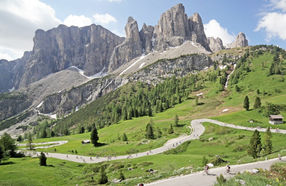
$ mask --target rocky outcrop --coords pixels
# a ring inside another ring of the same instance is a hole
[[[77,108],[98,98],[110,92],[129,82],[119,77],[115,78],[116,77],[106,77],[108,78],[96,79],[85,84],[77,87],[75,87],[69,90],[58,93],[48,96],[44,99],[43,104],[38,108],[41,113],[49,114],[50,113],[56,113],[59,115],[63,115],[67,114],[71,112]]]
[[[13,84],[13,68],[15,65],[15,63],[10,62],[6,60],[0,60],[0,93],[3,92],[8,92],[10,88],[10,90],[12,90]]]
[[[109,71],[112,71],[116,69],[123,64],[142,54],[143,52],[142,44],[139,33],[137,21],[136,21],[131,17],[129,17],[127,23],[125,27],[126,37],[124,42],[115,48],[113,52],[110,60]]]
[[[145,24],[143,24],[143,26],[141,30],[140,31],[140,38],[142,43],[142,47],[145,53],[149,53],[152,52],[153,47],[153,43],[152,39],[153,37],[154,27],[152,26],[148,26]]]
[[[193,54],[179,57],[174,59],[162,59],[155,63],[129,76],[121,77],[113,77],[111,76],[100,79],[96,79],[78,87],[73,88],[67,91],[65,91],[48,96],[44,100],[43,104],[39,108],[39,112],[47,114],[56,113],[59,115],[65,115],[71,112],[76,108],[88,103],[128,83],[128,82],[141,81],[146,83],[155,84],[159,83],[166,78],[174,76],[183,77],[189,73],[197,71],[202,70],[212,65],[212,61],[207,55],[203,54]]]
[[[181,45],[184,41],[184,40],[190,36],[190,28],[187,16],[185,12],[184,6],[182,4],[178,4],[167,11],[161,15],[158,25],[155,26],[154,35],[155,42],[154,45],[155,50],[163,50],[170,46],[176,46]]]
[[[210,49],[208,43],[207,38],[204,31],[204,28],[201,17],[200,16],[198,13],[196,13],[191,17],[190,16],[189,21],[191,33],[191,40],[194,42],[201,44],[206,50],[210,51]]]
[[[200,71],[211,66],[213,63],[211,59],[208,55],[202,54],[193,54],[189,55],[185,55],[177,58],[171,59],[162,59],[155,63],[133,74],[129,77],[129,81],[140,81],[151,84],[155,84],[159,83],[165,79],[174,76],[178,77],[182,77],[188,74],[192,73],[196,71]]]
[[[31,83],[36,81],[49,74],[63,70],[71,66],[75,66],[85,71],[87,75],[93,75],[103,70],[107,71],[110,57],[115,47],[122,42],[123,39],[119,37],[102,27],[94,24],[93,25],[80,28],[75,26],[69,27],[62,25],[48,31],[37,30],[34,39],[34,47],[29,58],[25,62],[24,73],[18,82],[17,87],[24,87]]]
[[[0,121],[15,115],[21,112],[26,109],[31,105],[32,101],[33,100],[29,99],[27,95],[19,93],[14,93],[8,94],[8,93],[6,94],[1,94],[0,97]]]
[[[208,44],[212,52],[216,52],[221,50],[224,49],[223,43],[221,39],[219,38],[208,37]]]
[[[237,36],[235,41],[234,42],[230,44],[230,48],[233,48],[244,47],[248,46],[248,40],[246,39],[246,35],[244,33],[240,32]]]

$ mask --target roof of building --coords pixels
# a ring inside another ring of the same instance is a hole
[[[283,116],[281,115],[270,115],[269,117],[272,119],[283,119]]]

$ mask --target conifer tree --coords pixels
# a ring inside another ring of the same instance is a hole
[[[31,132],[30,134],[29,132],[28,137],[28,143],[26,145],[30,151],[31,149],[32,151],[33,147],[32,143],[33,143]]]
[[[98,144],[99,136],[98,138],[98,133],[96,127],[94,127],[91,133],[91,141],[94,146],[97,146]]]
[[[4,148],[0,143],[0,163],[1,165],[1,161],[4,157],[4,151],[5,153]]]
[[[260,153],[262,148],[261,145],[261,139],[259,131],[255,130],[250,140],[250,143],[248,149],[248,154],[254,158],[257,158],[258,157]]]
[[[247,95],[244,100],[243,106],[248,112],[249,108],[249,99]]]
[[[45,154],[42,152],[41,153],[39,158],[40,162],[40,166],[46,166],[47,165],[46,162],[47,158]]]
[[[269,127],[268,127],[266,132],[265,141],[265,145],[264,150],[265,148],[265,154],[271,154],[272,152],[272,142],[271,140],[272,134]]]
[[[162,132],[160,128],[158,126],[157,129],[157,138],[161,138],[162,136]]]
[[[254,109],[260,108],[261,106],[261,101],[260,97],[256,97],[254,105]]]
[[[173,134],[174,132],[174,130],[172,124],[171,124],[169,129],[168,132],[169,134]]]
[[[122,140],[123,141],[128,141],[128,139],[126,133],[123,133]]]
[[[146,138],[149,139],[154,139],[154,133],[153,128],[151,123],[148,123],[146,127]]]
[[[99,182],[99,184],[106,184],[108,182],[108,178],[105,172],[105,168],[103,167],[101,167],[100,177]]]
[[[178,115],[175,115],[174,120],[174,124],[177,128],[179,124],[179,120]]]

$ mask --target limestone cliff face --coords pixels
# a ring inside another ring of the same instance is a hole
[[[122,42],[123,39],[110,32],[102,27],[97,25],[93,25],[81,28],[72,26],[72,27],[61,25],[56,28],[49,30],[50,31],[37,30],[34,39],[34,47],[29,58],[25,62],[24,72],[18,83],[18,87],[24,87],[33,82],[38,80],[47,75],[67,68],[71,66],[75,66],[85,71],[87,75],[93,75],[103,70],[107,71],[108,67],[108,62],[115,47]]]
[[[0,95],[0,121],[15,115],[19,113],[28,108],[31,104],[32,100],[28,98],[28,96],[24,94],[18,93],[14,93],[12,94],[4,94]]]
[[[237,36],[235,41],[234,42],[230,44],[230,48],[233,48],[244,47],[248,46],[248,40],[246,39],[246,35],[244,33],[240,32]]]
[[[191,17],[190,16],[189,21],[191,33],[191,40],[194,42],[201,44],[206,50],[210,51],[209,44],[208,46],[208,41],[204,31],[204,28],[201,17],[200,16],[198,13],[196,13]]]
[[[41,113],[56,113],[60,115],[64,115],[69,113],[76,108],[88,103],[124,85],[129,82],[137,81],[141,81],[146,83],[155,84],[159,83],[165,78],[174,76],[182,77],[186,75],[191,72],[198,71],[202,70],[212,65],[212,61],[207,55],[203,54],[194,54],[192,55],[182,56],[175,59],[164,59],[157,62],[127,77],[116,77],[110,76],[100,79],[96,79],[78,87],[73,88],[69,90],[54,94],[45,98],[43,103],[39,109]]]
[[[140,31],[140,38],[142,43],[142,47],[145,53],[149,53],[152,52],[153,47],[153,43],[152,39],[153,37],[154,27],[152,26],[148,26],[145,24],[143,24],[143,26],[141,30]]]
[[[123,64],[142,54],[143,53],[143,49],[142,44],[140,37],[140,33],[139,33],[137,21],[132,18],[133,17],[129,17],[127,23],[125,27],[126,37],[124,42],[116,47],[113,52],[110,61],[109,67],[109,71],[112,71],[116,69]]]
[[[223,43],[221,39],[220,38],[216,38],[210,37],[208,39],[208,43],[210,48],[212,52],[216,52],[221,50],[224,49]]]
[[[181,45],[184,41],[186,39],[190,37],[190,28],[187,16],[185,12],[184,6],[182,4],[178,4],[165,12],[165,13],[162,14],[158,23],[159,24],[155,26],[154,35],[155,41],[154,46],[155,50],[163,50],[170,46],[176,46]]]

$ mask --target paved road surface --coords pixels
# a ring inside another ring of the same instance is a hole
[[[82,163],[96,163],[113,160],[127,159],[131,159],[146,156],[152,155],[159,154],[176,147],[183,143],[187,141],[199,139],[200,136],[204,133],[205,129],[202,123],[207,122],[221,126],[226,127],[237,129],[244,130],[252,131],[257,130],[261,132],[264,132],[268,129],[264,128],[255,128],[239,126],[222,122],[216,120],[206,119],[198,119],[191,121],[190,127],[192,131],[190,135],[186,135],[175,138],[168,141],[161,147],[145,152],[138,153],[129,155],[125,155],[112,157],[92,157],[76,155],[65,154],[55,153],[46,153],[47,157],[50,157],[65,160]],[[204,186],[213,185],[216,180],[216,176],[223,174],[226,178],[230,177],[234,175],[234,173],[241,172],[252,169],[257,168],[269,169],[272,164],[278,161],[276,157],[276,159],[267,160],[259,162],[237,165],[231,165],[231,174],[225,174],[225,167],[222,167],[210,169],[210,175],[206,176],[203,172],[199,172],[187,175],[160,180],[146,185],[167,186],[171,186],[175,185],[182,186]],[[271,129],[271,133],[277,133],[286,134],[286,130],[278,129]],[[35,156],[39,156],[40,152],[26,152],[26,155]],[[58,143],[56,142],[49,142],[52,143]],[[286,157],[282,157],[285,159]]]

